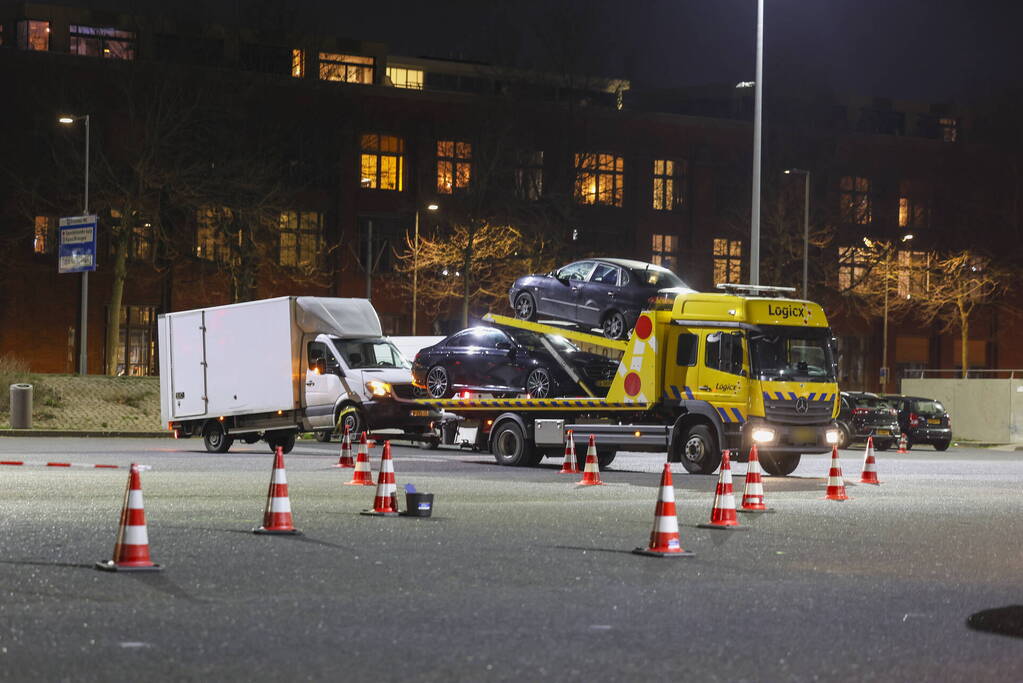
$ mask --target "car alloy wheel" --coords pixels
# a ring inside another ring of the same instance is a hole
[[[550,396],[552,391],[552,379],[547,369],[543,368],[536,368],[528,375],[526,383],[526,390],[529,396],[535,398],[546,398]]]
[[[426,380],[427,390],[432,398],[439,399],[447,397],[450,383],[447,371],[443,366],[435,366],[429,370]]]
[[[606,338],[618,340],[623,338],[626,331],[625,329],[626,325],[624,316],[618,312],[610,312],[604,320],[602,326],[603,331]]]
[[[516,317],[520,319],[529,321],[535,319],[535,302],[533,296],[526,292],[522,292],[516,297],[514,306]]]

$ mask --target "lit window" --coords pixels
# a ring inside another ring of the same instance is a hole
[[[540,200],[543,193],[543,175],[544,155],[543,151],[519,151],[517,155],[517,164],[515,170],[515,178],[516,192],[519,198],[530,201]]]
[[[373,134],[362,134],[361,139],[361,188],[403,191],[404,140],[396,136]]]
[[[651,263],[662,266],[674,271],[677,265],[676,261],[677,235],[657,234],[653,234],[652,240]]]
[[[284,211],[279,216],[279,250],[278,263],[283,266],[290,267],[313,268],[317,267],[323,233],[323,214],[318,212]]]
[[[869,249],[861,247],[839,247],[838,251],[839,257],[839,287],[841,291],[861,291],[866,287],[868,277],[871,273],[877,259],[876,253]]]
[[[468,188],[471,178],[472,152],[472,143],[457,141],[437,141],[437,193],[450,194],[455,190]]]
[[[49,46],[50,26],[48,21],[24,20],[18,22],[17,28],[18,32],[17,41],[18,48],[23,50],[42,51],[49,51]]]
[[[672,210],[682,205],[687,161],[665,160],[653,160],[653,210]]]
[[[124,60],[135,60],[135,33],[109,27],[96,27],[77,25],[70,25],[70,54]]]
[[[155,306],[121,306],[120,313],[119,339],[117,375],[142,376],[155,374],[157,354],[155,348],[157,315]]]
[[[291,77],[300,78],[304,76],[304,50],[298,49],[293,49],[291,55],[292,55],[291,62]]]
[[[576,153],[575,158],[575,198],[578,203],[587,204],[596,204],[619,207],[623,205],[624,158],[613,154],[597,153]]]
[[[386,70],[386,76],[394,87],[401,88],[422,90],[424,83],[424,70],[388,66]]]
[[[912,251],[898,251],[897,256],[897,270],[898,276],[897,293],[900,298],[910,298],[916,295],[923,295],[929,288],[929,274],[930,256],[928,252]]]
[[[33,249],[35,254],[46,254],[52,252],[54,240],[53,219],[47,216],[36,216],[34,219],[34,236]]]
[[[154,230],[151,223],[146,222],[134,226],[132,235],[131,252],[132,257],[137,260],[147,261],[152,259],[154,239]]]
[[[349,83],[372,84],[375,61],[373,57],[345,54],[320,52],[319,57],[320,63],[319,72],[320,80],[337,81]]]
[[[197,221],[195,255],[199,258],[205,260],[226,263],[231,261],[231,253],[226,237],[233,219],[232,213],[229,208],[207,206],[197,210]]]
[[[847,223],[868,224],[872,221],[871,211],[870,182],[867,178],[848,176],[843,176],[840,182],[841,195],[840,200],[840,205],[843,221]]]
[[[741,240],[731,240],[724,238],[715,238],[713,242],[713,258],[714,284],[727,283],[742,283],[742,254],[743,244]]]
[[[958,135],[958,122],[957,118],[945,117],[939,119],[939,124],[942,130],[942,140],[945,142],[956,142]]]

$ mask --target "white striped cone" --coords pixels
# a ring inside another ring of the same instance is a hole
[[[138,464],[131,463],[130,469],[115,547],[112,560],[96,563],[96,568],[111,571],[156,571],[162,568],[150,560],[148,538]]]
[[[566,446],[562,470],[559,471],[559,474],[577,474],[580,472],[574,443],[574,434],[572,430],[568,430],[567,435]]]
[[[342,439],[340,453],[340,457],[338,463],[333,467],[342,468],[355,468],[355,463],[352,456],[351,442],[349,429],[346,425]]]
[[[827,483],[827,487],[825,499],[839,501],[843,501],[848,499],[846,492],[837,449],[837,446],[833,446],[832,456]]]
[[[373,510],[365,510],[360,514],[378,516],[394,516],[398,515],[397,503],[396,484],[390,445],[390,441],[385,441],[381,458],[381,462],[374,502]]]
[[[876,472],[876,463],[872,437],[868,437],[868,441],[865,451],[863,470],[861,476],[860,483],[880,485]]]
[[[368,455],[368,449],[367,434],[363,432],[358,445],[354,471],[352,480],[346,483],[346,485],[374,485]]]
[[[908,440],[906,434],[902,433],[899,437],[897,454],[908,454]]]
[[[601,485],[604,483],[600,480],[599,467],[595,444],[595,436],[590,434],[582,480],[577,484],[586,486],[595,485]]]
[[[719,479],[717,484],[710,522],[697,526],[703,528],[738,530],[746,528],[740,525],[737,518],[734,493],[731,472],[729,451],[725,449],[722,454],[722,461],[720,467]]]
[[[258,534],[298,534],[299,532],[294,528],[282,448],[278,447],[275,452],[274,462],[262,526],[252,530]]]
[[[749,455],[743,495],[739,512],[774,512],[765,505],[762,480],[762,468],[759,461],[757,445],[753,444]]]
[[[658,499],[655,509],[655,520],[648,547],[634,549],[633,553],[665,557],[675,557],[694,556],[692,552],[686,551],[681,547],[680,542],[671,471],[669,463],[665,463],[660,485]]]

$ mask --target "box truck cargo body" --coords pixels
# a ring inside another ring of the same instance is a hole
[[[271,447],[290,450],[299,431],[315,431],[321,437],[329,437],[339,423],[355,431],[398,428],[413,434],[428,433],[439,413],[398,403],[394,397],[413,398],[416,393],[406,361],[382,334],[377,314],[368,300],[315,297],[284,297],[159,315],[158,323],[160,354],[162,419],[181,436],[203,436],[208,451],[225,452],[236,438],[252,443],[263,437]]]

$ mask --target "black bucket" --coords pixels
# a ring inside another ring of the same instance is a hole
[[[420,493],[406,493],[406,498],[407,508],[404,514],[408,516],[425,517],[430,517],[432,512],[434,495],[431,493]]]

